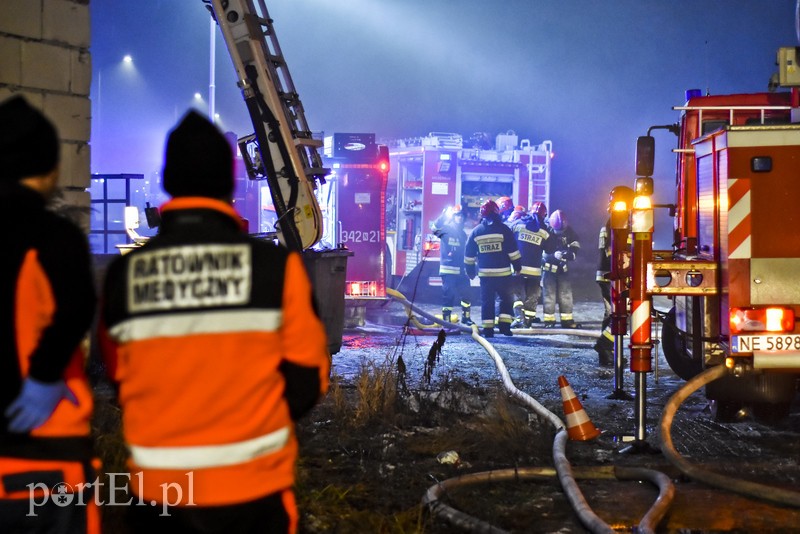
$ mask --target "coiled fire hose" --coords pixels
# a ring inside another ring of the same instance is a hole
[[[660,423],[660,430],[661,450],[668,460],[683,473],[694,480],[719,488],[734,492],[745,496],[767,501],[781,505],[800,507],[800,493],[731,477],[710,471],[690,463],[683,458],[673,446],[671,434],[671,426],[675,415],[679,407],[691,394],[710,383],[726,375],[731,371],[722,364],[709,368],[687,382],[670,398],[663,411]]]

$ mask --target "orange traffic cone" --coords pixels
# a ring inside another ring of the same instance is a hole
[[[568,435],[571,440],[577,440],[584,441],[593,439],[600,435],[601,431],[595,427],[589,418],[576,395],[564,376],[558,376],[558,382],[561,393],[563,404],[563,408],[566,418]]]

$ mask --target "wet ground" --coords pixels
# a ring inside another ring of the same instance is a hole
[[[448,334],[437,358],[430,355],[436,336],[402,328],[408,317],[402,305],[392,302],[369,311],[364,326],[346,330],[341,351],[333,357],[333,371],[338,385],[336,399],[329,398],[301,427],[301,501],[304,511],[303,530],[310,532],[457,532],[453,527],[422,512],[419,503],[426,489],[435,482],[462,474],[525,466],[551,466],[552,428],[504,394],[498,369],[485,350],[466,334]],[[677,493],[671,510],[657,532],[800,532],[800,510],[772,505],[704,485],[687,478],[660,453],[659,421],[664,404],[685,383],[673,374],[659,350],[654,373],[647,375],[645,440],[632,449],[629,442],[637,430],[633,401],[607,399],[614,389],[613,370],[598,366],[592,338],[567,335],[518,335],[490,340],[504,361],[514,385],[563,419],[563,406],[557,378],[565,375],[591,420],[604,434],[592,441],[568,443],[567,456],[574,465],[595,469],[617,465],[654,468],[668,474],[675,481]],[[800,489],[800,406],[795,405],[789,418],[773,425],[762,424],[744,412],[736,423],[715,423],[709,403],[699,391],[688,399],[676,416],[671,435],[677,451],[690,461],[720,472],[789,489]],[[447,497],[450,503],[510,532],[585,532],[555,480],[484,485],[463,489]],[[599,480],[578,482],[596,513],[620,532],[631,532],[657,494],[648,484]],[[399,393],[391,414],[362,426],[351,424],[360,415],[342,408],[345,396],[351,404],[363,403],[366,371],[388,370],[385,380],[397,380]],[[586,299],[576,303],[575,319],[598,334],[603,304]],[[453,450],[458,454],[458,464],[444,465],[436,457]],[[332,497],[344,517],[333,517],[323,504]],[[623,389],[634,394],[632,373],[625,371]],[[434,313],[438,306],[428,304],[422,307]],[[405,373],[397,372],[400,360]]]

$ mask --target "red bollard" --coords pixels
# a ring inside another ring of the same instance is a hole
[[[634,200],[631,221],[633,237],[632,279],[630,292],[631,304],[631,370],[635,376],[635,415],[636,419],[635,438],[635,447],[640,450],[646,449],[646,373],[652,371],[651,310],[651,301],[646,290],[647,265],[652,259],[653,214],[651,194],[652,188],[647,192],[636,196]]]

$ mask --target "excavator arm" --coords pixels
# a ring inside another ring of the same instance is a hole
[[[316,244],[322,236],[322,215],[315,194],[318,179],[322,184],[329,169],[323,168],[318,149],[323,143],[312,138],[299,96],[296,91],[282,53],[264,0],[204,0],[218,24],[230,55],[244,100],[254,128],[254,134],[239,141],[248,166],[248,173],[251,179],[265,179],[268,184],[278,219],[276,226],[279,238],[289,249],[300,251]]]

